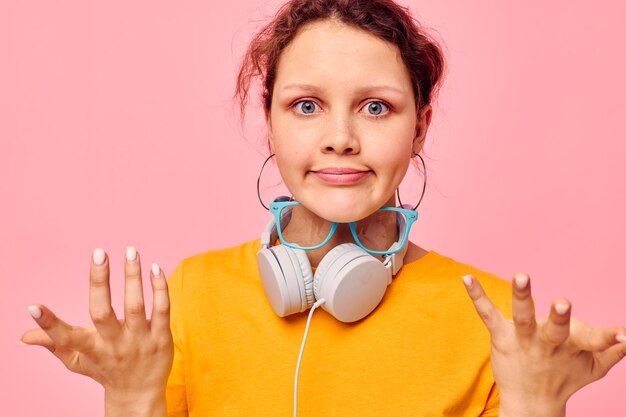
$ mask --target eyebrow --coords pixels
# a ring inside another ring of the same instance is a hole
[[[406,94],[406,92],[399,88],[393,86],[385,85],[371,85],[367,86],[363,86],[356,89],[357,93],[365,93],[381,91],[390,91],[394,92],[398,94]],[[310,92],[318,92],[323,90],[313,85],[307,84],[299,84],[290,84],[283,87],[282,90],[298,89]]]

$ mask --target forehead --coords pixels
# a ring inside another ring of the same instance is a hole
[[[361,29],[331,20],[325,20],[307,24],[301,28],[290,44],[282,52],[278,62],[275,83],[276,90],[290,84],[299,83],[336,88],[343,88],[369,84],[393,86],[407,94],[411,91],[411,82],[409,74],[403,62],[397,46]]]

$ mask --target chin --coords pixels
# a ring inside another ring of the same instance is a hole
[[[367,200],[350,198],[334,198],[329,193],[318,198],[313,197],[300,202],[309,210],[318,216],[328,221],[340,223],[347,223],[363,219],[371,214],[384,204],[373,201],[370,196]]]
[[[372,213],[358,213],[354,211],[350,212],[339,210],[325,210],[321,211],[315,210],[314,213],[320,217],[328,221],[340,223],[347,223],[359,220],[367,216]]]

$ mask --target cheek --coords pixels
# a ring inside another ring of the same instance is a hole
[[[404,154],[400,155],[396,155],[394,160],[390,155],[389,162],[385,168],[385,177],[389,182],[388,186],[393,189],[397,188],[404,177],[408,169],[410,162],[410,158],[408,154]]]
[[[293,175],[298,170],[306,169],[308,160],[306,151],[296,143],[290,143],[286,145],[279,144],[275,149],[277,163],[280,171],[286,175],[289,174]]]
[[[373,162],[381,173],[395,173],[399,171],[404,172],[408,166],[411,157],[412,147],[412,141],[408,140],[400,140],[393,143],[388,141],[384,142],[380,141],[378,146],[371,149],[371,154],[373,158]]]
[[[310,168],[310,160],[308,150],[305,149],[305,144],[300,143],[296,140],[292,140],[291,136],[281,136],[275,138],[275,147],[274,151],[276,155],[276,163],[283,181],[293,195],[294,189],[302,179],[307,170]]]
[[[281,176],[286,183],[293,177],[293,174],[297,168],[297,160],[292,156],[285,154],[280,148],[276,148],[276,163],[278,167]]]
[[[317,141],[312,136],[311,132],[293,125],[284,123],[279,130],[274,131],[274,151],[276,154],[277,161],[280,161],[282,165],[292,167],[305,167],[309,162],[316,149],[314,145]]]

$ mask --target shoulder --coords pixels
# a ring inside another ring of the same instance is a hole
[[[251,241],[227,248],[209,250],[186,257],[178,264],[168,280],[175,285],[183,286],[183,281],[186,287],[205,284],[208,282],[219,282],[219,278],[228,277],[228,281],[233,281],[244,277],[257,276],[256,255],[260,247],[260,239]]]
[[[192,255],[183,259],[181,263],[183,266],[186,274],[188,273],[192,274],[207,270],[239,268],[246,265],[252,261],[256,262],[256,254],[260,247],[260,242],[257,238],[256,240],[250,241],[231,247],[210,250]]]
[[[507,316],[510,311],[512,290],[510,282],[492,273],[468,263],[463,262],[431,250],[420,258],[405,265],[397,277],[399,282],[403,280],[406,286],[417,286],[425,290],[433,296],[438,297],[444,294],[448,297],[459,297],[470,301],[462,281],[462,275],[471,274],[477,278],[487,294],[494,304]]]
[[[510,297],[512,291],[511,286],[511,282],[481,268],[454,259],[446,256],[440,255],[443,259],[443,262],[447,269],[461,275],[461,276],[456,277],[460,279],[462,275],[471,274],[478,279],[488,295]]]

